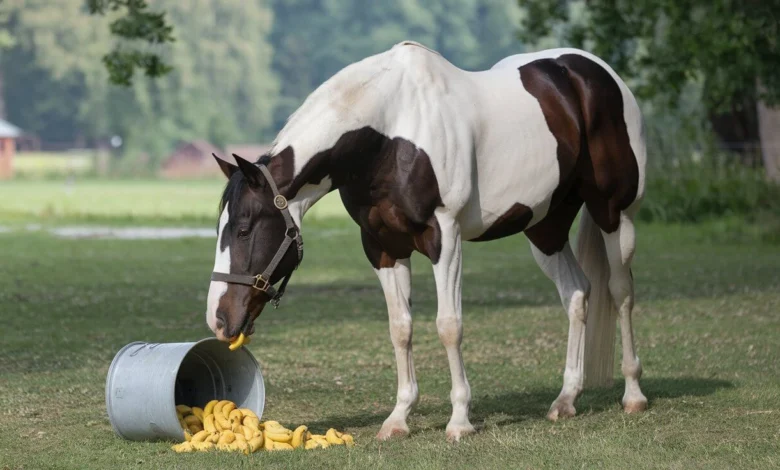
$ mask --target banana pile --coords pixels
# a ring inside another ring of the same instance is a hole
[[[287,429],[276,421],[261,422],[251,410],[244,408],[237,408],[235,404],[228,400],[211,400],[204,408],[176,405],[177,414],[184,433],[184,442],[171,447],[177,452],[209,451],[214,450],[242,452],[247,455],[262,450],[290,450],[298,448],[311,449],[326,448],[332,445],[354,445],[353,437],[331,428],[324,435],[312,434],[304,424],[293,430]]]

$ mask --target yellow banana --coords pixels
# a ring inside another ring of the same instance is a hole
[[[231,431],[230,430],[226,430],[222,432],[218,442],[218,444],[228,444],[232,443],[235,439],[236,438],[235,434]]]
[[[246,416],[243,421],[243,424],[251,429],[256,430],[260,430],[260,424],[258,419],[250,416]]]
[[[267,450],[273,450],[274,446],[274,441],[268,438],[265,432],[263,432],[264,445],[264,449]]]
[[[266,427],[282,427],[280,423],[277,421],[267,420],[269,421],[266,421],[262,424]]]
[[[192,436],[192,434],[190,430],[186,429],[183,432],[183,434],[185,442],[187,442],[191,440]]]
[[[348,446],[354,446],[354,439],[352,435],[348,434],[342,434],[341,438],[345,443]]]
[[[263,445],[263,440],[262,435],[259,437],[255,437],[249,440],[248,443],[248,449],[250,453],[253,453],[259,450]]]
[[[196,442],[192,444],[193,449],[197,451],[208,451],[214,448],[215,447],[213,443],[209,442]]]
[[[328,448],[330,445],[326,439],[322,438],[314,438],[313,440],[318,443],[319,446],[323,448]]]
[[[199,424],[195,425],[192,425],[188,426],[188,429],[193,435],[201,431],[203,431],[203,427]]]
[[[223,416],[219,414],[215,414],[215,424],[218,429],[221,428],[221,430],[231,430],[232,426],[230,422]]]
[[[229,348],[232,352],[233,351],[241,347],[244,343],[247,337],[243,334],[245,333],[240,333],[240,335],[234,340],[230,343]]]
[[[231,450],[239,450],[245,452],[243,453],[248,453],[248,444],[246,440],[238,440],[238,439],[232,443],[231,446]]]
[[[172,446],[172,448],[175,452],[180,453],[187,452],[191,452],[194,450],[191,443],[189,442],[186,442]]]
[[[236,405],[232,402],[230,402],[226,404],[221,408],[221,412],[224,417],[224,418],[229,419],[230,412],[236,408]]]
[[[199,420],[203,421],[204,415],[204,410],[198,407],[192,407],[192,414],[197,417],[198,417]]]
[[[344,444],[344,440],[337,436],[336,431],[333,427],[326,432],[325,436],[329,444],[339,445],[343,445]]]
[[[209,431],[203,430],[193,435],[191,439],[189,440],[192,442],[204,442],[210,435]]]
[[[207,439],[207,441],[209,441],[213,443],[213,444],[217,444],[219,440],[220,436],[221,437],[219,432],[213,432]]]
[[[291,442],[292,448],[298,448],[303,444],[305,440],[306,434],[308,430],[307,426],[302,425],[295,429],[292,436]]]
[[[241,426],[241,431],[245,437],[248,441],[254,438],[254,433],[255,431],[250,428],[246,426]]]
[[[192,413],[192,409],[188,406],[184,405],[177,405],[176,408],[177,411],[183,415],[181,416],[185,416]]]
[[[252,417],[259,420],[259,419],[255,413],[251,410],[247,408],[240,408],[239,411],[241,411],[242,415],[245,417]]]
[[[310,440],[305,443],[304,448],[307,450],[315,449],[320,446],[319,445],[316,440]]]
[[[204,417],[213,414],[213,410],[216,404],[219,403],[219,400],[210,400],[205,406],[203,410],[203,413]]]
[[[231,419],[231,429],[234,433],[243,435],[243,429],[242,431],[243,426],[239,423],[241,422],[233,421]]]
[[[238,409],[234,409],[230,411],[228,415],[228,419],[232,421],[237,421],[240,425],[243,419],[243,413]]]
[[[215,426],[215,417],[212,413],[212,415],[207,415],[203,422],[203,426],[205,430],[211,433],[217,432],[217,430]]]
[[[284,432],[274,432],[266,430],[265,433],[265,438],[273,441],[279,443],[289,443],[292,439],[292,434]]]
[[[224,406],[232,402],[229,400],[220,400],[213,408],[212,413],[216,415],[222,414],[221,413],[221,411]]]
[[[230,451],[230,445],[228,444],[216,444],[215,446],[217,450],[224,451]]]
[[[293,446],[288,443],[275,442],[273,450],[293,450]]]
[[[201,425],[202,423],[201,419],[196,416],[192,414],[189,415],[187,415],[184,419],[184,421],[188,426],[198,424],[196,425]]]

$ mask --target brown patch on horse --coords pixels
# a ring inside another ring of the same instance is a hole
[[[525,231],[526,237],[543,253],[549,256],[561,251],[565,245],[569,240],[569,230],[582,204],[582,200],[575,191],[570,191],[560,203],[540,221]]]
[[[469,241],[488,241],[497,239],[512,235],[524,231],[533,216],[533,212],[529,207],[520,203],[516,203],[503,214],[483,233],[478,237]]]
[[[539,102],[549,129],[558,142],[557,153],[560,175],[559,185],[553,193],[548,213],[542,221],[524,232],[539,250],[549,255],[560,251],[568,240],[568,232],[583,201],[600,228],[607,232],[614,232],[619,225],[620,213],[635,200],[638,188],[638,165],[630,143],[623,113],[623,97],[618,85],[606,69],[588,58],[574,54],[567,54],[555,59],[541,59],[519,67],[520,76],[524,86]]]
[[[620,88],[608,71],[594,61],[580,55],[568,54],[560,57],[556,61],[568,69],[571,80],[581,99],[581,107],[585,121],[585,127],[590,165],[583,167],[581,194],[594,220],[601,229],[609,233],[614,232],[619,226],[620,212],[628,207],[635,201],[638,189],[639,171],[636,157],[631,146],[625,121],[623,97]]]
[[[541,59],[519,67],[520,77],[524,87],[539,103],[549,129],[557,141],[557,156],[559,171],[559,184],[554,191],[551,199],[550,210],[554,209],[570,189],[575,178],[575,166],[585,148],[584,120],[579,96],[572,83],[566,69],[551,59]]]
[[[438,261],[441,250],[441,237],[439,224],[434,215],[435,208],[443,205],[439,191],[439,186],[427,153],[409,141],[399,137],[390,139],[369,126],[342,134],[333,147],[317,153],[304,166],[296,177],[289,179],[281,190],[288,198],[293,198],[305,184],[319,184],[326,176],[331,179],[333,188],[338,188],[345,208],[362,229],[364,251],[375,268],[394,266],[395,260],[408,258],[414,250],[428,257],[434,264]],[[294,155],[285,157],[290,163],[278,164],[294,166]]]

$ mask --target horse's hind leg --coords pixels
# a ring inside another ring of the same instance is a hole
[[[643,411],[647,408],[647,400],[640,389],[639,382],[642,372],[642,368],[635,348],[632,323],[632,312],[634,301],[633,279],[630,267],[635,247],[635,231],[632,218],[624,212],[621,211],[619,229],[611,233],[602,232],[610,268],[609,289],[619,313],[622,342],[622,372],[625,378],[625,391],[622,402],[625,411],[629,413]]]
[[[537,263],[545,274],[556,284],[562,303],[567,312],[569,320],[569,329],[563,387],[559,395],[552,405],[548,413],[548,418],[554,421],[561,417],[569,417],[574,416],[576,412],[574,402],[581,392],[583,387],[584,373],[584,360],[585,328],[587,313],[587,300],[590,290],[590,285],[575,257],[567,241],[561,250],[548,255],[543,252],[532,243],[532,252]]]

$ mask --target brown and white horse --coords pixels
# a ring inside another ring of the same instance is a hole
[[[345,207],[361,230],[363,248],[383,287],[397,363],[397,404],[377,435],[381,439],[408,433],[407,416],[419,397],[412,357],[411,277],[410,256],[414,250],[429,258],[434,268],[438,305],[436,325],[448,357],[452,380],[452,416],[446,428],[447,438],[456,440],[474,431],[468,417],[471,395],[462,357],[461,241],[487,241],[525,232],[538,265],[556,285],[570,322],[563,386],[548,415],[549,419],[575,415],[574,402],[585,384],[603,385],[611,382],[616,320],[621,322],[625,392],[622,403],[626,412],[643,411],[648,403],[639,386],[641,367],[635,351],[631,318],[634,299],[631,263],[635,247],[634,217],[644,193],[646,155],[642,115],[633,94],[609,66],[597,57],[577,49],[558,49],[507,57],[488,71],[470,72],[457,68],[436,52],[408,40],[389,50],[345,67],[311,94],[278,134],[271,151],[253,164],[238,157],[236,165],[217,159],[229,180],[222,199],[214,273],[208,295],[207,322],[218,338],[228,341],[253,333],[255,320],[272,295],[269,287],[290,275],[300,260],[299,230],[305,212],[329,191],[338,189]],[[569,229],[583,204],[576,258],[569,243]]]

